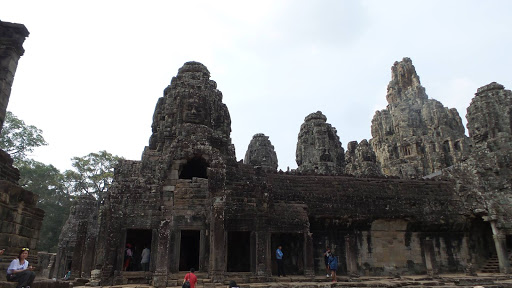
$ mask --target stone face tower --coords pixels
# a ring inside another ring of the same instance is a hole
[[[187,62],[178,72],[177,76],[172,79],[171,84],[164,90],[164,97],[160,98],[156,106],[153,118],[152,133],[147,151],[151,155],[154,151],[166,155],[175,154],[174,159],[184,159],[193,157],[200,152],[197,148],[202,147],[207,150],[201,152],[216,158],[222,158],[224,162],[235,161],[234,150],[230,137],[231,127],[230,116],[226,105],[222,103],[222,93],[218,90],[215,82],[211,80],[209,71],[203,64],[196,62]],[[216,162],[212,165],[220,164]]]
[[[298,138],[296,153],[296,162],[298,166],[298,172],[325,174],[338,174],[343,173],[345,162],[344,150],[341,145],[336,129],[326,122],[327,118],[322,112],[318,111],[308,115],[301,126]]]
[[[409,58],[405,58],[400,62],[395,62],[392,68],[392,79],[388,86],[387,98],[388,104],[387,108],[376,112],[373,118],[371,128],[372,138],[370,142],[381,165],[382,171],[385,175],[396,176],[407,178],[421,177],[450,166],[460,161],[467,152],[467,138],[464,134],[464,127],[456,109],[449,109],[445,107],[438,101],[429,99]]]
[[[383,176],[381,172],[380,168],[376,160],[376,157],[374,152],[366,139],[364,139],[358,144],[357,141],[353,141],[349,142],[345,156],[346,158],[346,166],[345,173],[353,175],[357,177],[379,177]]]
[[[278,161],[276,153],[273,146],[270,141],[268,136],[261,133],[259,133],[254,135],[248,147],[244,160],[244,164],[248,164],[254,166],[260,166],[264,169],[270,171],[276,171],[278,166]]]

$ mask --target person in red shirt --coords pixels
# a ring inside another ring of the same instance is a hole
[[[190,285],[190,288],[195,288],[195,286],[197,282],[197,278],[195,274],[194,275],[195,269],[191,267],[190,272],[185,275],[183,283],[186,283],[184,282],[189,281]]]

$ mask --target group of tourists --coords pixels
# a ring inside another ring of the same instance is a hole
[[[136,264],[134,260],[134,253],[132,249],[132,245],[129,243],[127,243],[125,248],[124,257],[123,267],[123,271],[132,271],[136,270],[135,268]],[[140,266],[142,271],[149,271],[150,254],[150,250],[147,245],[144,245],[144,249],[142,250],[141,257]]]
[[[337,282],[337,277],[336,273],[338,269],[338,258],[332,252],[329,247],[325,249],[324,256],[324,260],[326,268],[326,277],[331,277],[333,282]],[[282,250],[282,245],[278,245],[276,252],[277,272],[278,277],[285,276],[283,258],[284,254]]]
[[[18,252],[18,257],[11,262],[7,270],[7,281],[18,282],[17,288],[30,288],[35,277],[34,269],[33,266],[29,265],[27,258],[29,254],[29,248],[23,248]],[[324,253],[324,258],[326,269],[326,277],[332,277],[332,281],[336,283],[336,272],[338,268],[338,258],[331,252],[330,248],[327,248]],[[283,259],[284,255],[281,245],[278,245],[276,252],[277,270],[278,277],[285,276]],[[186,274],[183,281],[183,288],[195,288],[197,281],[197,277],[194,273],[195,269],[191,268],[189,273]],[[146,245],[141,254],[141,266],[144,272],[149,270],[150,250]],[[133,260],[132,244],[126,244],[125,257],[123,265],[123,270],[127,270]],[[238,287],[234,281],[230,281],[229,288]],[[0,250],[0,256],[4,253],[5,249]]]

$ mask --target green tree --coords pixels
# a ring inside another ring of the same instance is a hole
[[[53,165],[49,165],[30,159],[25,159],[19,163],[19,167],[21,178],[19,184],[25,189],[39,195],[37,206],[45,211],[45,216],[43,221],[38,244],[38,249],[42,251],[57,252],[58,240],[63,226],[68,217],[72,200],[72,196],[68,192],[64,179],[64,175]]]
[[[82,157],[72,157],[72,165],[75,170],[67,170],[64,172],[65,178],[68,184],[68,187],[72,189],[74,193],[81,194],[86,194],[94,196],[98,201],[102,201],[105,193],[113,180],[114,168],[118,161],[123,158],[112,154],[104,150],[97,153],[91,153]]]
[[[9,153],[16,163],[26,158],[27,154],[33,152],[34,148],[41,146],[48,145],[48,144],[44,139],[42,135],[42,130],[32,125],[28,125],[22,120],[21,120],[9,111],[7,111],[5,120],[0,137],[0,148]]]

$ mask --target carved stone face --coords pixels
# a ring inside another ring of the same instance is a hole
[[[190,100],[186,100],[184,104],[183,113],[183,122],[185,123],[189,123],[206,125],[207,118],[208,114],[205,105],[199,101],[192,99]]]

